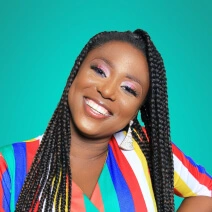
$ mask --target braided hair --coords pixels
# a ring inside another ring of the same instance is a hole
[[[170,138],[170,130],[168,106],[166,75],[162,59],[159,52],[157,51],[148,34],[142,30],[137,30],[133,32],[129,31],[123,32],[102,32],[92,37],[82,50],[75,62],[72,70],[68,79],[59,103],[54,113],[44,134],[43,138],[22,188],[16,207],[16,212],[25,211],[42,211],[43,207],[45,212],[52,211],[54,201],[56,211],[70,211],[71,203],[71,199],[72,179],[70,161],[70,148],[71,142],[70,121],[71,115],[68,104],[68,95],[69,89],[77,74],[81,64],[90,51],[108,42],[115,40],[129,43],[143,52],[147,60],[148,64],[150,79],[150,87],[146,98],[140,109],[141,118],[146,128],[142,128],[136,116],[133,125],[133,137],[139,145],[146,158],[148,165],[157,206],[158,212],[167,212],[174,211],[173,184],[173,159]]]

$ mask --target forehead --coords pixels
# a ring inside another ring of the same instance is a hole
[[[110,41],[90,51],[85,59],[85,61],[91,61],[94,59],[103,59],[107,61],[114,69],[121,69],[125,71],[126,72],[137,72],[138,75],[144,74],[148,74],[148,64],[145,56],[142,51],[138,49],[134,46],[133,45],[126,42],[120,41]]]
[[[99,46],[98,46],[89,52],[87,56],[88,56],[91,54],[103,54],[108,56],[112,58],[113,57],[121,57],[126,59],[129,58],[133,58],[141,60],[146,60],[146,58],[141,50],[137,48],[133,45],[127,42],[123,41],[110,41],[106,43]],[[140,58],[135,58],[138,57]]]

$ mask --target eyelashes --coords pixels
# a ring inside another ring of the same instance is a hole
[[[92,69],[99,75],[101,75],[103,77],[107,77],[105,73],[102,69],[97,66],[92,65],[91,68]]]
[[[123,90],[124,88],[124,91],[136,97],[138,96],[138,93],[136,92],[137,91],[128,86],[122,86],[121,86]]]
[[[137,97],[138,95],[137,91],[135,89],[128,85],[121,85],[121,87],[124,91],[126,93],[129,95],[133,95],[133,96]],[[107,76],[104,70],[101,68],[95,65],[91,65],[90,68],[96,72],[96,74],[100,75],[101,77],[106,78]]]

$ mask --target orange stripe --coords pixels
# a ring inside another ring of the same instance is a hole
[[[86,212],[86,210],[84,202],[83,193],[81,189],[77,186],[73,180],[72,181],[72,193],[71,198],[72,196],[71,201],[71,211],[76,212]]]
[[[94,189],[93,193],[91,197],[91,202],[97,207],[100,212],[104,212],[104,206],[101,193],[100,188],[98,184],[99,183],[97,183]]]

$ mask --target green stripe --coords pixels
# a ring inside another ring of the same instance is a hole
[[[109,170],[106,164],[105,164],[101,174],[98,182],[99,184],[100,189],[103,201],[105,212],[116,212],[120,211],[120,209],[119,204],[116,192],[111,178]]]
[[[93,203],[89,200],[87,196],[83,194],[84,201],[86,212],[99,212],[99,211]]]
[[[10,207],[11,211],[15,211],[15,164],[14,151],[12,145],[8,145],[10,146],[6,146],[0,149],[0,151],[2,154],[6,162],[8,167],[9,173],[11,180],[11,187],[12,185],[11,192],[11,196]]]

